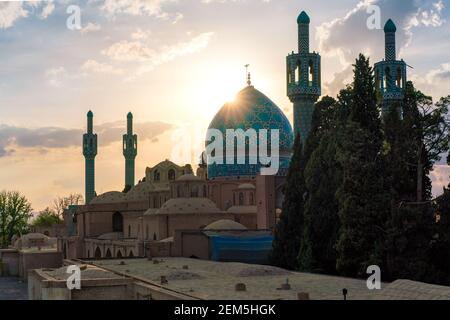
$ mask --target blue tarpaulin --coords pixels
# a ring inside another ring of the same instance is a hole
[[[268,264],[268,257],[272,247],[273,236],[265,234],[263,235],[241,235],[237,236],[231,235],[222,235],[218,234],[209,236],[210,242],[210,248],[211,260],[215,261],[234,262],[238,262],[258,264]]]

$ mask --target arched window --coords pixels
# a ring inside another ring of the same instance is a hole
[[[120,250],[119,250],[117,254],[117,258],[122,258],[122,254]]]
[[[386,67],[385,71],[385,75],[384,79],[385,81],[384,85],[385,89],[390,89],[391,85],[391,78],[392,80],[391,72],[389,67]]]
[[[174,169],[170,169],[168,172],[168,180],[170,181],[174,181],[175,179],[175,171]]]
[[[160,180],[160,174],[158,170],[155,170],[154,173],[154,180],[155,182],[159,182]]]
[[[249,201],[250,203],[249,204],[253,206],[254,204],[254,195],[252,191],[249,195],[250,200]]]
[[[183,192],[182,187],[181,185],[177,185],[177,198],[179,198],[183,197]]]
[[[112,258],[112,255],[110,250],[108,247],[106,254],[106,256],[104,257],[108,258]]]
[[[239,194],[239,206],[243,206],[244,204],[244,195],[241,191]]]
[[[101,258],[101,251],[99,247],[97,247],[95,251],[94,256],[96,258]]]
[[[312,60],[309,61],[308,78],[308,85],[311,86],[313,85],[314,77],[314,65]]]
[[[402,77],[402,71],[400,67],[397,68],[396,84],[398,88],[402,88],[403,84]]]
[[[131,238],[131,225],[128,225],[128,238]]]
[[[123,217],[121,213],[117,212],[113,214],[112,221],[112,226],[113,232],[123,232]]]
[[[295,74],[294,82],[297,84],[299,84],[301,81],[301,63],[299,60],[297,63]]]

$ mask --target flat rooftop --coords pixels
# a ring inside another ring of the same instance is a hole
[[[165,276],[168,282],[162,286],[174,291],[207,300],[275,300],[279,299],[288,300],[297,300],[297,293],[304,292],[309,293],[310,299],[315,300],[325,299],[330,300],[343,300],[342,289],[346,288],[348,292],[347,300],[376,299],[385,289],[388,284],[382,284],[382,291],[372,291],[367,288],[365,280],[304,273],[293,272],[269,266],[219,262],[182,258],[155,258],[150,261],[146,259],[106,260],[90,261],[94,264],[109,270],[144,279],[157,285],[161,285],[161,276]],[[238,283],[244,283],[246,287],[246,292],[236,291],[234,286]],[[291,285],[291,290],[279,290],[287,282]],[[394,296],[396,292],[391,292]]]

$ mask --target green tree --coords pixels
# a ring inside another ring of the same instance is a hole
[[[389,199],[389,194],[386,190],[386,182],[384,178],[384,164],[382,155],[383,145],[380,114],[376,101],[376,94],[372,69],[368,60],[361,54],[354,65],[354,78],[350,95],[342,96],[347,117],[338,128],[336,135],[337,141],[336,159],[342,170],[342,180],[336,194],[339,211],[340,227],[338,239],[336,247],[337,251],[336,266],[339,273],[348,276],[365,276],[367,266],[374,264],[382,265],[384,248],[385,224]]]
[[[56,224],[64,223],[61,217],[61,216],[54,211],[47,207],[47,208],[42,211],[40,211],[31,224],[32,226],[43,227],[50,227]]]
[[[27,199],[18,192],[12,191],[2,191],[0,194],[0,247],[4,248],[9,245],[12,237],[16,234],[20,235],[27,232],[27,225],[32,213],[31,206]]]
[[[286,183],[284,189],[284,199],[282,207],[282,212],[274,233],[273,249],[271,255],[271,261],[273,265],[292,270],[297,269],[297,258],[301,241],[304,221],[303,210],[305,192],[303,175],[304,161],[300,136],[297,134],[294,145],[294,153],[290,163]]]
[[[335,109],[339,108],[333,98],[325,97],[317,103],[313,118],[313,124],[310,136],[307,142],[307,148],[311,154],[308,159],[304,174],[305,178],[305,186],[309,193],[305,205],[305,225],[298,259],[300,270],[304,271],[331,274],[336,273],[336,251],[335,247],[339,228],[338,208],[335,196],[336,191],[342,179],[341,171],[336,161],[336,145],[335,134],[336,126]]]

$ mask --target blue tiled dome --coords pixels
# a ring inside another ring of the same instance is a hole
[[[216,115],[210,124],[209,129],[218,129],[223,133],[224,139],[224,153],[226,153],[226,129],[238,129],[247,130],[252,128],[256,130],[265,129],[269,130],[268,142],[270,142],[270,129],[278,129],[280,136],[280,173],[285,172],[288,167],[292,153],[293,141],[293,131],[289,121],[280,108],[275,105],[270,99],[252,86],[249,86],[239,92],[234,102],[228,103],[223,106]],[[247,152],[246,157],[246,164],[236,164],[231,165],[223,164],[214,164],[208,165],[208,178],[211,179],[222,177],[257,176],[260,172],[262,164],[249,164]]]

